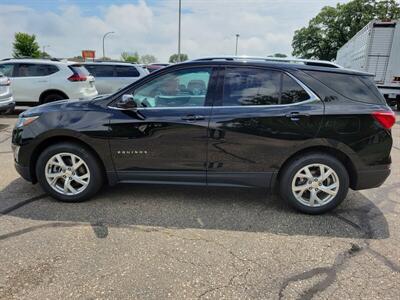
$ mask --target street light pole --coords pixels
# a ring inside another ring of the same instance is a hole
[[[238,48],[238,44],[239,36],[241,35],[237,34],[236,35],[236,43],[235,52],[235,56],[237,56]]]
[[[103,35],[103,41],[102,39],[103,43],[103,59],[105,59],[105,38],[107,35],[115,33],[116,32],[111,32],[113,31],[109,32],[108,32]]]
[[[178,25],[178,62],[182,61],[181,60],[181,0],[179,0],[179,15],[178,20],[179,18]]]

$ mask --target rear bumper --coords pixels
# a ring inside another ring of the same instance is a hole
[[[383,184],[390,174],[391,170],[390,169],[390,165],[385,165],[383,166],[375,167],[371,167],[367,169],[363,170],[359,170],[357,173],[357,178],[355,184],[354,182],[353,190],[358,190],[374,188],[381,186]]]
[[[13,97],[11,97],[7,99],[0,99],[0,111],[6,111],[10,109],[14,109],[15,105],[15,101],[14,101]]]

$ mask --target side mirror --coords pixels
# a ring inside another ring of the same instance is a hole
[[[116,102],[116,106],[119,108],[126,109],[130,109],[137,108],[137,105],[134,99],[133,95],[129,94],[124,94],[120,100],[118,100],[117,104]]]

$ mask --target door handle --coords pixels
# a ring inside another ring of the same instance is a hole
[[[309,117],[310,115],[306,113],[295,112],[291,112],[285,115],[286,117],[291,119],[293,121],[298,121],[301,119],[299,118]]]
[[[181,117],[182,120],[190,122],[194,122],[198,120],[204,120],[205,118],[204,116],[200,115],[188,115]]]

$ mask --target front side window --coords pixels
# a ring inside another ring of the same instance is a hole
[[[140,74],[136,68],[132,66],[117,66],[119,65],[115,66],[116,77],[139,77],[140,75]]]
[[[95,77],[113,77],[114,75],[114,66],[112,65],[85,65],[85,67],[90,73],[92,75]]]
[[[5,76],[9,77],[13,77],[14,64],[1,64],[0,67],[0,73],[1,73]]]
[[[180,107],[203,106],[206,98],[212,68],[198,68],[194,69],[189,69],[181,70],[162,75],[136,89],[133,93],[134,99],[139,107]]]
[[[269,105],[290,104],[304,101],[310,99],[309,94],[292,78],[288,75],[279,71],[263,69],[238,67],[234,68],[227,68],[225,72],[223,106]]]

